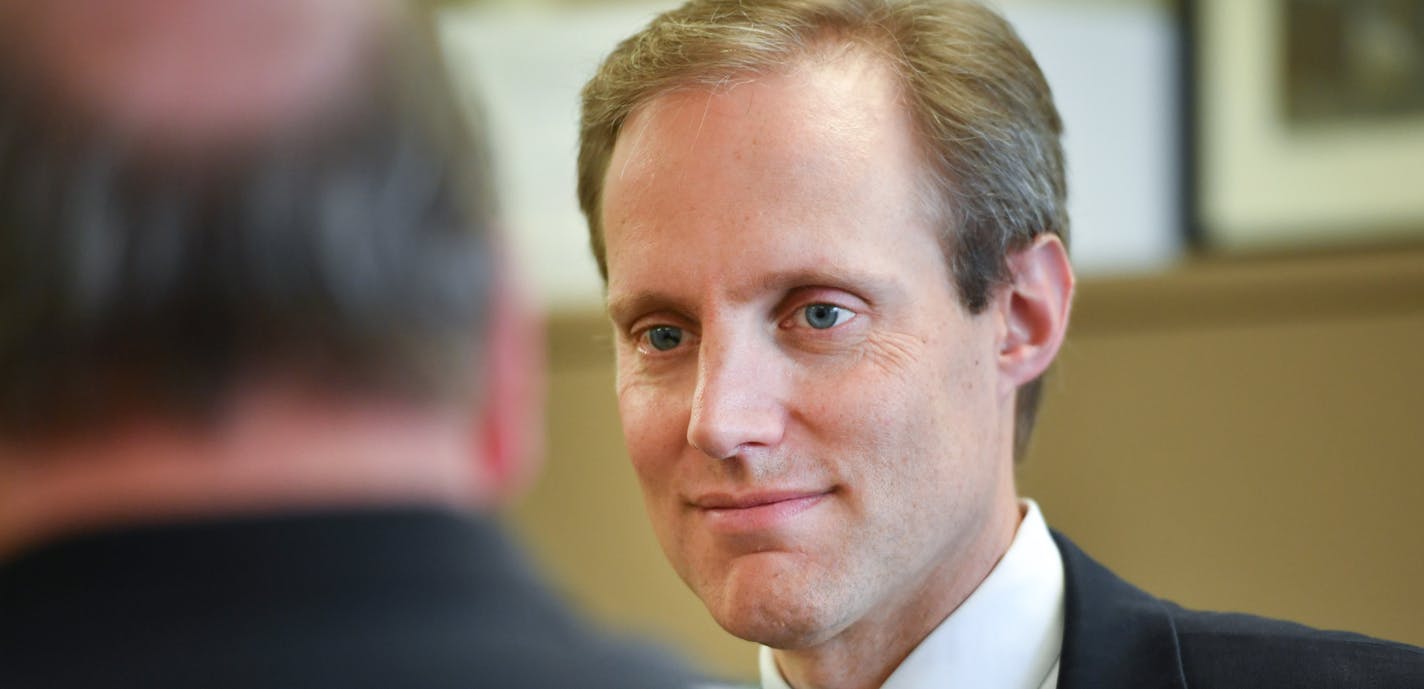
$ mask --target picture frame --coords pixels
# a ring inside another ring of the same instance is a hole
[[[1185,0],[1182,6],[1186,31],[1184,43],[1189,124],[1185,139],[1187,225],[1195,243],[1211,252],[1239,253],[1408,242],[1424,239],[1424,0]]]

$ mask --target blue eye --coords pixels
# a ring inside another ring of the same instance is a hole
[[[647,331],[645,335],[648,343],[655,349],[659,351],[668,351],[677,347],[682,342],[684,333],[682,329],[671,326],[655,326]]]
[[[819,303],[809,305],[803,308],[802,314],[807,325],[814,329],[825,330],[845,322],[855,315],[852,311],[830,304]]]

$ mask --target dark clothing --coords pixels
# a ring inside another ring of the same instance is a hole
[[[350,688],[417,689],[493,687],[667,688],[689,683],[673,665],[649,653],[606,640],[582,626],[539,584],[495,524],[433,509],[412,509],[255,518],[132,528],[82,536],[38,547],[0,566],[0,686],[5,689],[124,688]]]
[[[1065,571],[1065,627],[1058,687],[1062,689],[1385,689],[1424,688],[1424,649],[1349,633],[1322,631],[1301,625],[1247,615],[1191,611],[1152,596],[1123,581],[1055,532]]]

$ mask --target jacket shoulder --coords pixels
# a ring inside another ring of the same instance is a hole
[[[1125,582],[1087,555],[1062,534],[1053,532],[1065,567],[1065,621],[1059,686],[1063,689],[1100,689],[1116,687],[1142,689],[1424,689],[1424,649],[1345,632],[1324,631],[1293,623],[1242,614],[1192,611],[1156,597]]]
[[[1182,666],[1189,687],[1329,688],[1346,687],[1365,689],[1419,689],[1424,686],[1424,649],[1347,632],[1318,630],[1301,624],[1243,614],[1194,611],[1164,602],[1171,611],[1181,650]]]

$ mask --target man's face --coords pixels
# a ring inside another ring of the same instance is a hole
[[[853,626],[914,608],[913,601],[955,574],[1006,511],[1016,514],[1009,455],[1014,389],[996,371],[996,352],[1005,327],[995,308],[973,317],[960,304],[922,198],[916,144],[891,75],[877,62],[850,54],[715,89],[672,92],[639,109],[626,123],[607,172],[603,211],[609,273],[608,300],[617,335],[618,393],[625,438],[657,534],[674,567],[724,627],[738,636],[786,649],[822,644]]]

